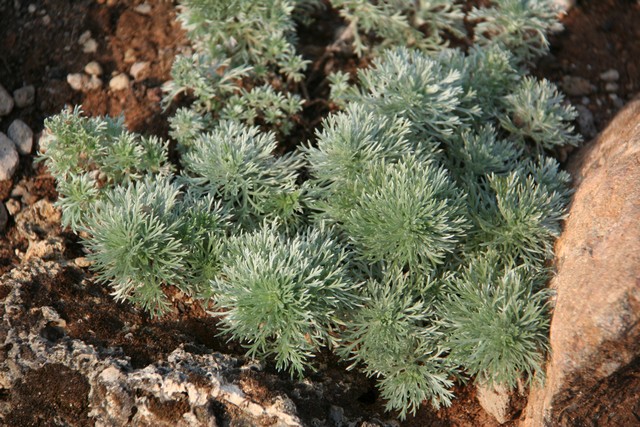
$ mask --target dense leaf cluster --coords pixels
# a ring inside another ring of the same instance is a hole
[[[547,1],[499,0],[491,8],[472,9],[466,19],[476,24],[476,44],[466,51],[446,48],[443,35],[464,36],[462,7],[443,0],[399,1],[333,0],[351,29],[354,53],[373,54],[372,66],[352,76],[337,73],[331,77],[333,101],[343,109],[324,118],[313,141],[302,141],[294,152],[276,156],[277,138],[288,133],[303,101],[295,91],[306,64],[295,52],[295,18],[308,24],[318,2],[277,0],[184,0],[180,17],[194,44],[194,54],[175,59],[171,97],[183,90],[193,95],[193,106],[178,110],[170,122],[181,164],[179,175],[169,166],[166,142],[131,134],[116,120],[83,118],[79,110],[65,112],[46,121],[50,136],[43,158],[58,182],[64,224],[81,233],[99,278],[112,286],[115,298],[129,300],[158,316],[171,308],[162,289],[170,284],[195,297],[212,302],[225,334],[245,344],[250,357],[275,359],[276,367],[303,377],[319,347],[331,347],[356,368],[378,378],[382,397],[403,417],[427,400],[435,406],[451,403],[453,381],[471,376],[481,383],[514,385],[518,378],[540,379],[549,326],[546,281],[569,195],[568,176],[549,155],[549,150],[579,141],[570,124],[576,114],[551,83],[526,76],[526,63],[547,49],[546,33],[554,24]]]

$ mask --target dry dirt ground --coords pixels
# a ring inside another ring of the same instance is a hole
[[[0,13],[0,82],[10,92],[27,84],[36,86],[36,100],[33,106],[15,110],[0,123],[0,131],[5,132],[12,119],[21,117],[36,133],[42,130],[45,118],[60,111],[66,105],[80,104],[88,115],[124,114],[130,130],[167,137],[167,118],[172,110],[163,111],[160,105],[162,83],[168,80],[172,60],[177,51],[186,44],[184,35],[175,20],[174,4],[164,1],[150,2],[153,11],[147,16],[133,11],[140,0],[34,0],[14,8],[12,0]],[[120,346],[131,361],[134,368],[143,367],[164,356],[181,343],[241,355],[242,349],[216,336],[216,323],[199,307],[177,303],[172,314],[160,320],[152,320],[129,305],[114,303],[107,287],[97,284],[82,288],[79,283],[90,271],[68,266],[55,280],[35,281],[25,299],[32,307],[53,306],[66,321],[68,334],[99,347]],[[564,19],[566,31],[552,38],[551,55],[541,61],[534,74],[559,83],[568,75],[588,79],[594,86],[589,94],[568,97],[575,105],[584,105],[593,115],[596,129],[601,131],[623,103],[640,91],[640,6],[636,0],[580,0]],[[28,374],[11,390],[0,390],[0,399],[11,402],[15,408],[10,418],[13,425],[49,425],[54,415],[74,425],[89,425],[86,382],[71,370],[46,367]],[[330,107],[326,100],[326,73],[334,68],[351,69],[360,65],[354,58],[334,56],[326,52],[332,28],[340,22],[336,14],[329,12],[314,29],[301,29],[300,51],[313,61],[306,83],[312,92],[293,137],[303,141]],[[345,372],[343,365],[329,354],[321,354],[318,359],[319,371],[311,375],[333,379],[332,400],[311,404],[296,400],[302,420],[325,417],[332,404],[342,406],[348,418],[388,418],[372,381],[359,374]],[[436,412],[425,405],[416,416],[404,421],[405,426],[490,426],[496,424],[478,405],[473,387],[458,385],[454,406]],[[55,184],[42,165],[34,162],[34,157],[22,156],[18,171],[12,181],[0,181],[0,202],[15,198],[24,206],[43,198],[55,201]],[[295,385],[286,377],[250,372],[241,379],[245,390],[257,401],[268,399],[274,393],[290,391]],[[18,265],[27,245],[10,219],[7,229],[0,232],[0,275]],[[102,88],[85,93],[73,91],[66,82],[67,74],[80,72],[91,59],[102,64],[106,81]],[[640,384],[638,369],[598,390],[580,404],[585,417],[601,402]],[[136,60],[151,62],[151,71],[147,78],[122,91],[110,92],[107,82],[113,72],[128,72],[132,53]],[[72,259],[83,254],[76,235],[60,230],[66,242],[65,258]],[[96,53],[83,53],[77,39],[88,29],[99,45]],[[616,91],[608,92],[599,74],[614,68],[620,73]],[[0,283],[0,300],[9,293]],[[180,408],[163,407],[158,410],[179,412]],[[231,416],[221,407],[221,421]],[[131,339],[124,336],[133,328],[137,331]],[[639,408],[621,407],[617,411],[633,411]],[[31,392],[36,389],[46,391],[38,395]],[[52,340],[59,339],[52,330]]]

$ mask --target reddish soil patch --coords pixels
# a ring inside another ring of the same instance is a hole
[[[15,110],[0,122],[0,131],[5,132],[12,118],[21,118],[37,132],[42,129],[45,118],[60,111],[66,105],[81,104],[89,115],[123,114],[132,130],[166,137],[169,112],[163,112],[160,103],[162,82],[168,80],[172,59],[184,43],[184,36],[176,21],[171,2],[151,2],[152,14],[142,15],[132,10],[141,0],[46,0],[32,0],[37,10],[31,14],[25,1],[15,10],[12,1],[0,14],[0,82],[10,92],[28,83],[36,86],[36,103],[30,107]],[[51,305],[67,322],[66,331],[52,325],[39,332],[54,342],[67,334],[101,348],[119,347],[137,369],[160,359],[183,342],[193,353],[209,349],[241,355],[240,345],[229,345],[217,336],[216,324],[200,306],[192,304],[173,289],[166,290],[174,302],[174,313],[154,321],[127,304],[115,304],[107,287],[95,283],[88,272],[69,266],[53,280],[36,280],[25,288],[25,303],[32,307]],[[588,97],[587,107],[594,115],[596,128],[601,131],[621,105],[640,90],[640,4],[629,0],[581,0],[564,20],[566,31],[552,38],[552,55],[542,60],[535,72],[559,84],[566,75],[585,78],[597,87]],[[284,392],[293,398],[305,422],[326,417],[333,405],[343,407],[347,418],[388,419],[373,381],[356,372],[345,372],[345,366],[332,355],[323,353],[316,358],[317,372],[310,377],[325,386],[327,399],[318,403],[311,390],[268,367],[264,372],[243,372],[238,379],[247,393],[257,401],[268,401],[275,393]],[[86,404],[87,384],[81,375],[63,367],[49,365],[27,374],[3,399],[15,405],[7,425],[91,425]],[[631,425],[640,423],[640,363],[635,363],[603,384],[589,384],[590,393],[567,397],[564,415],[557,421],[563,425]],[[300,52],[313,61],[305,84],[308,100],[291,140],[305,141],[323,116],[333,108],[326,100],[328,89],[326,73],[337,68],[352,70],[363,65],[359,60],[326,49],[340,18],[331,10],[314,28],[301,31]],[[478,405],[473,387],[458,386],[453,407],[436,412],[426,405],[403,426],[491,426],[498,425]],[[41,198],[56,199],[54,182],[41,165],[33,163],[33,157],[24,155],[14,181],[0,182],[0,203],[12,198],[25,206]],[[5,232],[0,231],[0,276],[20,262],[15,250],[25,252],[27,243],[20,237],[11,219]],[[104,71],[102,88],[85,93],[74,92],[66,82],[67,74],[80,72],[91,59],[100,62]],[[124,91],[112,92],[107,85],[112,73],[128,73],[133,59],[150,62],[150,73]],[[184,410],[183,402],[154,402],[154,412],[170,423]],[[98,44],[97,53],[84,53],[77,39],[88,29]],[[599,75],[611,68],[620,72],[617,90],[609,92]],[[67,260],[81,255],[77,237],[66,232]],[[233,417],[229,408],[213,406],[220,425],[228,425]],[[568,98],[575,104],[585,104],[582,96]],[[0,300],[10,291],[0,285]],[[22,196],[14,191],[20,185],[24,190]]]

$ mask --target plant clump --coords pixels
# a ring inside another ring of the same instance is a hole
[[[556,24],[549,1],[502,0],[465,12],[460,3],[441,0],[407,1],[331,0],[349,28],[354,55],[370,55],[372,66],[352,76],[338,70],[328,78],[336,111],[324,118],[311,141],[295,141],[295,150],[277,155],[279,140],[290,138],[304,101],[305,59],[296,53],[296,28],[313,25],[313,16],[328,4],[309,0],[183,0],[179,17],[193,44],[193,53],[176,58],[166,102],[182,91],[194,101],[169,119],[180,165],[169,163],[166,141],[129,133],[118,119],[84,117],[77,108],[46,120],[50,138],[41,156],[57,180],[63,224],[80,233],[99,279],[110,285],[117,300],[129,300],[158,317],[172,308],[163,291],[171,285],[213,307],[211,315],[221,318],[221,333],[244,344],[250,357],[275,361],[276,368],[301,378],[313,367],[313,355],[326,346],[377,381],[388,408],[405,418],[427,400],[435,407],[451,404],[453,383],[471,378],[480,383],[514,386],[519,379],[541,379],[549,332],[548,280],[554,240],[559,235],[569,197],[569,176],[550,155],[555,148],[579,143],[570,122],[577,116],[552,83],[527,76],[527,64],[548,50],[546,34]],[[446,41],[467,36],[463,21],[475,26],[473,44],[452,49]]]

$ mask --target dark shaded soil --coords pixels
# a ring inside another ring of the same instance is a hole
[[[33,0],[13,9],[13,2],[0,12],[0,82],[10,92],[28,83],[36,86],[36,101],[33,106],[15,110],[0,122],[0,131],[5,132],[13,118],[21,118],[37,132],[42,131],[44,119],[68,105],[81,104],[87,115],[125,114],[126,124],[134,131],[166,137],[169,112],[161,110],[161,84],[168,80],[172,59],[185,43],[183,33],[175,22],[174,5],[169,2],[151,2],[152,14],[143,16],[132,9],[140,0]],[[183,342],[192,353],[206,348],[241,355],[242,348],[217,336],[216,322],[201,307],[171,288],[166,290],[175,305],[172,314],[154,321],[128,304],[115,304],[107,287],[94,282],[87,271],[69,266],[53,280],[34,280],[25,290],[25,302],[32,307],[51,305],[68,324],[64,330],[51,325],[39,332],[54,342],[67,334],[98,347],[118,347],[137,369],[162,358]],[[560,84],[565,75],[587,78],[597,88],[592,94],[568,98],[575,104],[585,105],[594,115],[596,128],[601,131],[624,102],[640,90],[640,4],[630,0],[581,0],[564,20],[566,31],[552,38],[552,55],[542,60],[535,73]],[[285,376],[273,376],[274,368],[268,366],[265,372],[244,371],[239,379],[246,393],[259,403],[282,391],[293,398],[304,421],[327,417],[332,405],[343,407],[349,419],[389,419],[372,380],[346,369],[333,355],[322,353],[317,359],[318,372],[309,376],[325,386],[327,399],[319,403],[303,383],[294,382]],[[88,385],[80,375],[64,367],[48,365],[27,374],[3,399],[15,405],[7,425],[23,426],[56,425],[91,426],[86,401]],[[561,425],[586,425],[615,426],[640,424],[640,363],[636,362],[603,384],[577,384],[575,389],[583,392],[565,398],[565,409],[556,421]],[[336,68],[351,70],[363,65],[359,60],[326,49],[340,20],[336,13],[330,13],[312,30],[303,31],[300,38],[301,52],[312,61],[305,84],[308,100],[292,139],[309,139],[321,118],[333,108],[325,99],[328,89],[326,74]],[[412,426],[494,426],[498,424],[479,407],[473,386],[458,386],[453,407],[435,411],[427,405],[401,425]],[[35,164],[31,156],[22,156],[19,171],[12,181],[0,181],[0,203],[13,198],[24,206],[43,198],[56,200],[55,184],[41,164]],[[5,232],[0,231],[0,276],[21,262],[15,251],[25,252],[27,244],[10,221]],[[97,60],[104,68],[103,88],[85,93],[74,92],[66,82],[67,74],[80,72],[88,61]],[[128,72],[132,55],[139,61],[150,61],[150,75],[122,91],[112,92],[107,85],[112,72]],[[170,423],[185,411],[180,400],[153,404],[154,412]],[[617,90],[609,93],[599,75],[612,68],[621,72]],[[77,39],[88,29],[98,43],[97,53],[83,53]],[[67,232],[65,258],[72,259],[82,255],[76,236]],[[233,417],[226,407],[213,407],[222,426]],[[0,300],[10,292],[0,284]],[[36,6],[35,13],[28,13],[28,3]],[[24,188],[23,194],[15,194],[18,187]]]
[[[30,371],[20,380],[14,386],[11,392],[11,400],[14,408],[5,420],[7,426],[36,427],[43,427],[55,425],[89,426],[93,424],[88,416],[89,409],[87,396],[90,388],[88,383],[84,376],[62,365],[48,364],[39,369]]]

